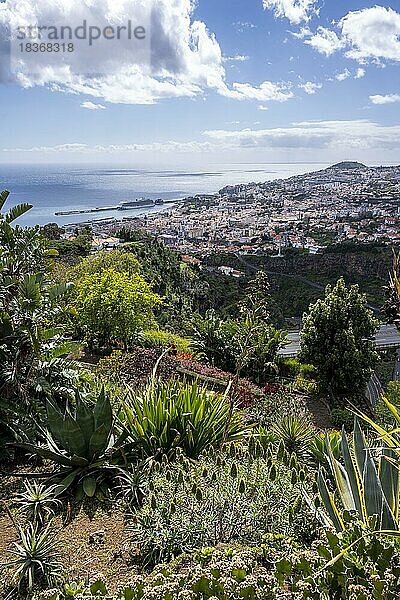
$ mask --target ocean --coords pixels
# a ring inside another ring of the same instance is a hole
[[[186,171],[133,169],[122,166],[103,167],[98,165],[0,165],[0,190],[9,189],[11,195],[5,208],[24,202],[32,204],[34,208],[18,220],[18,224],[26,226],[41,225],[54,221],[61,226],[95,219],[117,217],[130,217],[157,212],[170,208],[171,204],[124,211],[110,211],[93,214],[82,214],[63,216],[55,216],[56,212],[118,205],[122,202],[144,197],[152,199],[179,200],[187,196],[202,193],[215,193],[224,186],[242,183],[259,182],[288,177],[320,169],[327,168],[328,164],[292,163],[262,163],[258,164],[229,164],[213,165],[211,169]]]

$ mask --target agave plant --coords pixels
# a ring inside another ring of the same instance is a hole
[[[53,461],[62,468],[56,475],[58,481],[57,495],[63,493],[71,486],[81,486],[87,496],[92,497],[96,492],[98,484],[105,493],[104,475],[109,475],[113,467],[111,460],[112,451],[115,441],[113,433],[113,416],[111,404],[103,388],[94,406],[83,400],[77,392],[76,407],[72,407],[68,404],[64,414],[50,402],[47,403],[47,429],[45,433],[48,446],[35,446],[31,444],[20,444],[22,448]]]
[[[49,517],[53,516],[56,509],[61,506],[61,501],[55,496],[57,489],[55,485],[47,487],[43,484],[36,481],[32,482],[26,481],[24,484],[25,490],[16,496],[15,501],[20,511],[25,513],[27,518],[35,525],[41,528]]]
[[[58,551],[57,542],[49,524],[44,530],[40,531],[32,523],[25,532],[23,529],[19,529],[20,539],[18,542],[14,542],[15,550],[10,551],[16,558],[6,566],[15,570],[13,580],[17,582],[19,590],[23,585],[27,587],[30,593],[36,583],[42,582],[48,585],[52,585],[58,582],[62,572],[60,560],[61,556]]]
[[[138,394],[130,392],[122,403],[122,409],[119,415],[119,419],[132,452],[142,459],[154,458],[158,459],[165,455],[171,457],[179,447],[188,457],[196,459],[207,448],[220,446],[224,442],[240,439],[250,431],[243,425],[241,413],[232,410],[225,396],[210,393],[208,389],[195,383],[191,384],[173,381],[166,384],[153,379],[144,391]]]
[[[341,455],[341,449],[342,437],[340,431],[331,431],[329,432],[318,432],[309,445],[310,461],[317,467],[321,465],[329,468],[329,464],[326,459],[329,454],[328,447],[335,458],[339,460]]]
[[[369,528],[382,532],[391,533],[399,531],[399,457],[398,441],[396,448],[390,447],[388,440],[393,433],[387,438],[382,435],[383,443],[379,450],[379,457],[375,460],[373,456],[373,449],[367,444],[359,423],[356,417],[354,427],[352,449],[343,428],[341,444],[343,463],[336,459],[328,442],[326,459],[329,464],[334,484],[334,492],[330,492],[330,488],[321,468],[319,472],[317,478],[321,499],[332,523],[338,532],[346,530],[346,513],[353,513],[359,521]],[[379,431],[380,427],[371,421],[372,425]]]

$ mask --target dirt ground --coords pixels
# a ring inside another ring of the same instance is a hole
[[[63,524],[62,518],[57,516],[54,520],[54,528],[58,542],[66,577],[69,582],[86,582],[97,574],[101,574],[106,581],[110,592],[115,592],[120,585],[128,582],[137,570],[133,562],[129,539],[125,527],[123,514],[117,510],[109,513],[99,509],[95,515],[89,515],[82,511],[67,524]],[[3,498],[0,513],[0,564],[9,563],[13,558],[9,551],[19,536],[15,525],[22,524],[13,510],[11,514],[5,509],[4,492],[4,486],[8,481],[4,477],[2,484]],[[16,487],[13,481],[12,487]]]

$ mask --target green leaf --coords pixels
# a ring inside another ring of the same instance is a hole
[[[10,194],[11,193],[7,190],[3,190],[5,191],[0,192],[0,209],[1,211],[6,201]]]
[[[365,464],[363,480],[365,503],[368,516],[377,515],[378,517],[381,529],[390,530],[388,529],[395,530],[399,528],[383,492],[380,480],[379,480],[375,464],[371,456],[368,455]]]
[[[77,401],[76,416],[77,421],[79,426],[82,431],[86,444],[87,449],[89,447],[89,443],[95,429],[95,421],[93,412],[80,397]]]
[[[64,296],[68,293],[73,289],[74,285],[73,283],[63,283],[65,284],[60,284],[53,287],[48,290],[48,295],[51,302]]]
[[[328,436],[326,436],[326,444],[328,451],[328,458],[331,468],[341,500],[345,509],[352,511],[356,510],[356,506],[348,476],[343,466],[334,457],[330,445]]]
[[[95,493],[96,489],[96,481],[93,476],[89,476],[84,478],[83,483],[83,489],[85,493],[88,497],[93,497]]]
[[[37,275],[24,275],[23,279],[20,284],[19,288],[19,292],[22,300],[28,302],[31,310],[40,308],[42,304],[42,296],[40,286],[37,279]]]
[[[22,203],[22,204],[16,206],[10,209],[10,211],[6,214],[5,219],[7,223],[11,223],[12,222],[27,212],[32,208],[32,205],[26,203]]]
[[[42,457],[48,459],[52,460],[57,463],[67,467],[71,467],[71,460],[67,457],[61,454],[58,454],[46,448],[27,443],[20,443],[22,444],[17,444],[17,446]]]
[[[366,460],[367,454],[367,447],[363,433],[362,433],[358,419],[356,417],[354,424],[353,439],[353,443],[356,461],[358,467],[359,473],[361,479],[363,478],[364,468]]]
[[[77,354],[80,350],[82,348],[82,344],[80,342],[70,341],[66,341],[53,348],[46,352],[42,354],[42,359],[44,362],[48,362],[53,359],[65,357],[71,354]]]
[[[97,428],[90,439],[89,446],[89,451],[92,458],[98,457],[106,451],[108,446],[109,436],[110,432],[107,429],[104,424]]]
[[[46,406],[47,412],[47,427],[50,433],[55,440],[59,443],[63,445],[62,434],[62,424],[64,418],[62,414],[54,404],[50,401],[48,401]]]
[[[332,495],[329,491],[324,477],[320,469],[317,475],[317,481],[322,501],[329,516],[337,531],[344,531],[344,524],[342,520],[339,512]]]
[[[396,521],[398,521],[399,513],[399,467],[396,461],[397,456],[395,452],[387,446],[383,448],[379,471],[379,476],[381,483],[383,492]]]
[[[363,509],[363,500],[361,484],[361,480],[356,468],[354,461],[350,453],[347,437],[344,427],[343,426],[341,440],[343,460],[350,485],[354,502],[361,519],[363,520],[363,516],[365,512]]]
[[[55,494],[56,496],[60,495],[66,491],[71,485],[74,481],[80,471],[80,469],[74,469],[74,470],[68,473],[60,482],[56,487]]]
[[[113,419],[112,407],[103,387],[95,406],[94,410],[95,428],[98,429],[103,424],[107,430],[111,431]]]

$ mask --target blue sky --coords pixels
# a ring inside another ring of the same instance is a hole
[[[1,162],[134,162],[139,165],[207,166],[217,162],[331,161],[352,158],[375,164],[399,162],[400,132],[400,14],[398,2],[291,0],[199,0],[195,6],[188,0],[148,0],[159,13],[152,34],[153,67],[137,62],[133,56],[123,61],[117,51],[110,57],[106,44],[98,45],[99,69],[107,63],[107,70],[94,81],[81,73],[77,57],[67,73],[54,67],[50,74],[44,62],[33,77],[27,70],[16,71],[0,86]],[[86,19],[82,0],[31,0],[31,18],[46,23],[57,6],[76,4]],[[14,16],[22,7],[16,0],[7,0],[0,4],[0,33],[6,37],[11,9]],[[114,10],[112,18],[131,18],[132,1],[120,0],[118,16],[111,0],[97,0],[105,14]],[[3,52],[3,73],[6,58]]]

